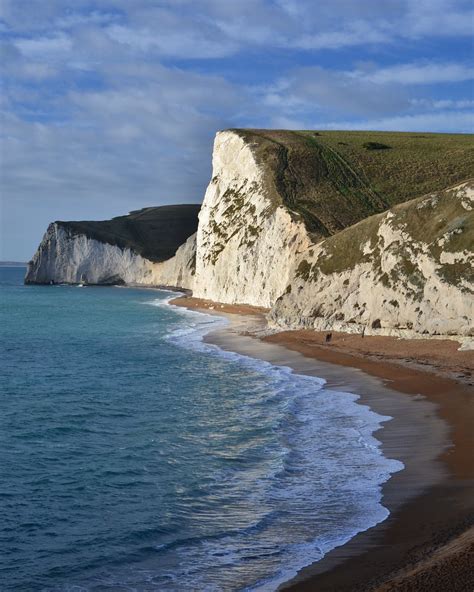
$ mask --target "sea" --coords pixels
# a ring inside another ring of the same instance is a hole
[[[1,347],[0,366],[0,588],[1,592],[263,591],[274,590],[305,566],[321,559],[327,552],[388,517],[389,512],[382,504],[381,487],[403,464],[383,456],[376,432],[390,419],[357,402],[358,395],[326,389],[323,378],[296,375],[290,369],[222,350],[203,341],[203,336],[224,326],[226,319],[170,306],[171,292],[115,287],[23,286],[24,268],[0,268]]]

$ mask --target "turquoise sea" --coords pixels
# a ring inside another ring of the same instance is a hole
[[[22,285],[24,268],[0,268],[1,343],[0,444],[0,591],[14,591],[206,591],[273,590],[302,567],[321,558],[328,551],[387,517],[388,512],[381,504],[381,486],[402,463],[384,458],[374,433],[386,419],[356,402],[356,395],[325,390],[323,379],[296,375],[289,370],[203,344],[202,335],[223,325],[222,319],[169,306],[170,293],[141,289]]]

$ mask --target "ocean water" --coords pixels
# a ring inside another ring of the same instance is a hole
[[[215,317],[171,307],[168,292],[137,289],[22,286],[23,269],[0,268],[1,293],[0,496],[0,591],[192,591],[273,590],[298,570],[389,515],[381,503],[381,486],[402,464],[384,457],[374,433],[388,419],[357,403],[355,394],[326,392],[323,379],[294,375],[290,370],[227,352],[202,342],[202,336],[225,322]]]

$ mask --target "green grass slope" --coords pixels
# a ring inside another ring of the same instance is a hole
[[[473,336],[474,252],[474,180],[468,180],[452,188],[433,192],[394,206],[386,212],[373,215],[310,247],[302,254],[293,276],[271,310],[270,319],[276,324],[284,327],[357,332],[367,329],[370,334],[390,334],[402,337],[440,335],[461,337],[467,341]]]
[[[326,131],[236,130],[235,131],[251,145],[257,161],[265,170],[268,195],[276,205],[284,204],[297,217],[301,217],[315,240],[331,235],[369,216],[386,210],[395,205],[425,194],[447,188],[474,176],[474,135],[382,132]]]
[[[350,270],[363,263],[370,263],[379,274],[378,280],[387,287],[394,287],[400,280],[421,298],[425,280],[417,268],[417,258],[423,254],[429,255],[436,264],[438,273],[446,282],[472,292],[471,287],[474,283],[474,274],[472,249],[474,244],[474,209],[471,195],[474,190],[474,180],[469,180],[461,187],[432,193],[395,206],[390,209],[390,227],[397,231],[402,231],[405,236],[404,242],[395,241],[390,246],[390,252],[397,262],[390,274],[382,273],[380,261],[385,250],[379,236],[381,224],[387,220],[387,214],[374,215],[354,225],[327,239],[324,243],[324,250],[319,256],[316,263],[303,259],[296,272],[296,276],[306,281],[317,281],[321,272],[325,275],[338,274]],[[452,261],[448,254],[458,255]]]
[[[160,262],[171,258],[177,250],[197,229],[200,205],[196,204],[188,205],[174,205],[158,207],[151,207],[131,212],[129,215],[122,216],[103,221],[76,221],[68,222],[58,221],[57,223],[67,229],[74,234],[82,234],[92,239],[126,248],[130,248],[151,261]]]

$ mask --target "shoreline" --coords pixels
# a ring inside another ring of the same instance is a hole
[[[360,396],[359,403],[368,405],[374,412],[394,418],[373,435],[380,441],[384,456],[401,460],[406,467],[382,485],[382,504],[390,510],[390,516],[378,525],[358,534],[345,544],[332,550],[321,560],[301,570],[278,590],[332,592],[376,591],[461,592],[473,589],[474,577],[468,554],[474,547],[474,469],[471,451],[473,447],[474,403],[470,365],[474,352],[459,352],[451,363],[456,344],[428,344],[436,354],[428,361],[426,348],[415,346],[419,356],[414,355],[413,346],[394,338],[364,338],[364,352],[353,346],[358,337],[336,333],[335,346],[322,344],[324,335],[311,331],[284,331],[270,335],[265,334],[265,309],[242,305],[232,306],[183,297],[172,300],[172,304],[226,317],[231,321],[229,327],[209,333],[204,340],[222,348],[290,367],[298,374],[314,374],[327,380],[326,389],[352,391]],[[369,352],[375,339],[378,350]],[[401,346],[403,350],[400,356],[396,350]]]

